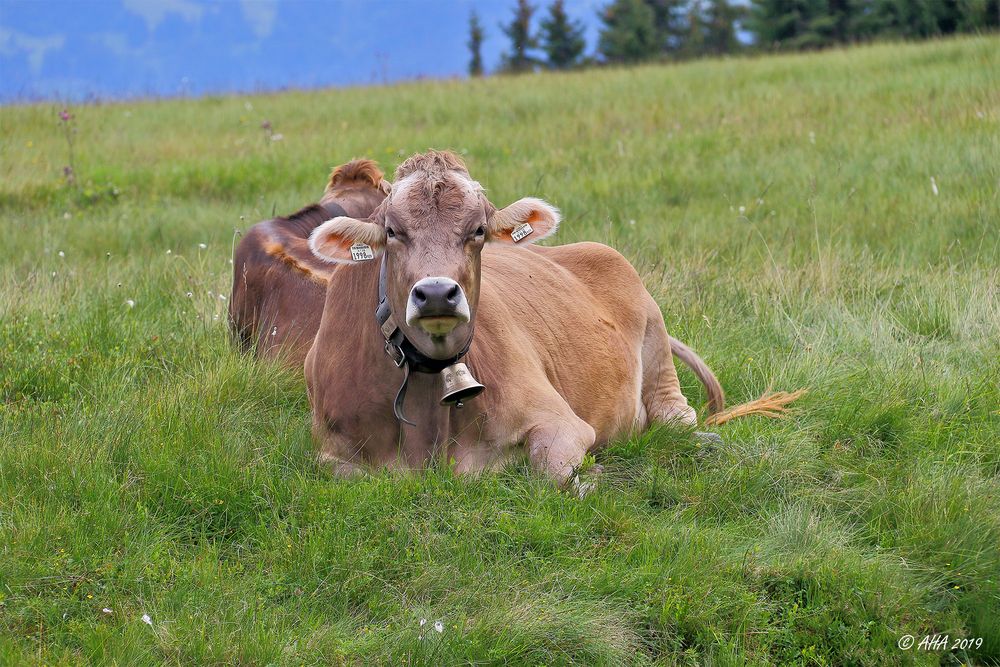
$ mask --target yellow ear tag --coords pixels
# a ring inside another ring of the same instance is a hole
[[[523,223],[515,227],[511,234],[512,240],[516,243],[533,233],[533,230],[529,223]]]
[[[356,243],[350,247],[352,258],[355,261],[363,261],[372,260],[374,257],[374,253],[369,245],[362,243]]]

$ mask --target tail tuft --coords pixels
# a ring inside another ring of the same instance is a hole
[[[752,415],[760,415],[772,418],[783,418],[787,416],[787,406],[807,393],[808,389],[802,389],[792,392],[779,392],[767,393],[755,400],[728,408],[724,411],[712,414],[705,419],[704,424],[709,425],[719,425],[736,418]]]

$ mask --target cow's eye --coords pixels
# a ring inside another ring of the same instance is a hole
[[[396,238],[396,234],[394,230],[390,227],[386,227],[386,234],[388,238],[392,239]]]
[[[475,236],[478,237],[484,237],[486,232],[485,227],[481,225],[476,229]]]

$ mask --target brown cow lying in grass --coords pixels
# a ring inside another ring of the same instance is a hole
[[[660,421],[694,426],[697,416],[681,392],[671,353],[690,364],[707,388],[714,411],[722,408],[723,393],[713,374],[689,348],[669,338],[659,308],[628,261],[612,248],[591,242],[544,248],[533,244],[557,231],[559,212],[544,201],[527,197],[498,210],[457,155],[433,151],[407,159],[397,170],[390,194],[369,217],[340,215],[314,229],[308,243],[315,255],[331,264],[321,322],[304,365],[321,458],[345,475],[372,465],[414,470],[436,459],[453,462],[459,472],[493,468],[516,453],[522,443],[533,465],[561,483],[569,478],[588,452],[614,438]],[[442,368],[462,360],[487,389],[463,408],[442,405]],[[741,412],[779,410],[789,396],[764,397]]]
[[[254,349],[262,357],[280,356],[300,369],[318,329],[326,292],[326,280],[333,267],[314,256],[308,247],[308,237],[317,226],[336,216],[367,217],[386,196],[388,185],[376,164],[369,160],[356,160],[333,169],[321,202],[306,207],[286,218],[277,218],[259,223],[250,229],[237,246],[234,257],[234,281],[229,310],[230,325],[234,336],[244,351]]]

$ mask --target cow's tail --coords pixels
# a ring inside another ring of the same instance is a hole
[[[725,398],[723,389],[715,375],[703,360],[689,346],[670,335],[671,352],[693,371],[705,388],[708,396],[708,403],[710,414],[720,413],[724,408]]]
[[[790,392],[767,392],[758,399],[726,409],[723,389],[715,375],[703,360],[690,347],[670,335],[671,352],[693,371],[705,388],[708,398],[709,415],[705,420],[705,425],[718,425],[739,417],[756,414],[780,419],[787,414],[787,405],[807,393],[806,389]]]

